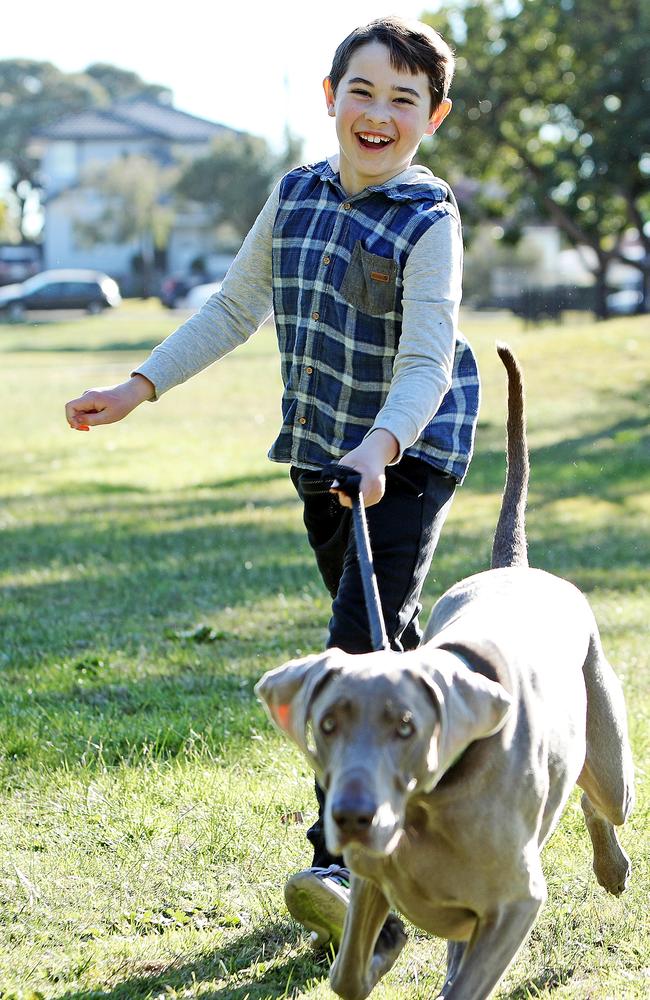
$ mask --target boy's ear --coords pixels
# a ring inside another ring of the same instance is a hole
[[[450,112],[452,107],[451,99],[445,98],[432,114],[424,134],[431,135],[434,133]]]
[[[329,116],[335,116],[335,97],[330,78],[326,77],[323,81],[323,87],[325,95],[328,112]]]

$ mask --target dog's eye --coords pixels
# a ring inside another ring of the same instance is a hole
[[[335,718],[331,715],[325,715],[322,719],[320,723],[320,728],[322,732],[326,735],[331,735],[334,731],[336,727],[336,723]]]
[[[402,717],[397,726],[396,731],[397,736],[403,739],[407,739],[413,735],[415,731],[415,728],[410,715]]]

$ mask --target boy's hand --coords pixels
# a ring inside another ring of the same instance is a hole
[[[65,409],[67,422],[73,430],[88,431],[93,426],[117,422],[127,415],[137,406],[144,401],[152,398],[155,391],[153,384],[144,376],[136,374],[126,382],[114,386],[87,390],[82,396],[67,403]]]
[[[340,464],[350,467],[362,474],[361,487],[365,506],[372,506],[381,500],[385,491],[385,467],[399,454],[399,442],[389,431],[380,428],[368,435],[360,445],[339,460]],[[334,489],[330,492],[337,493],[340,505],[351,508],[352,504],[350,499],[339,490]]]

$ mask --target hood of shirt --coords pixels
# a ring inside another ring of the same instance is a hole
[[[380,184],[367,186],[361,193],[379,191],[394,200],[410,200],[431,199],[443,201],[450,198],[450,188],[446,182],[432,173],[428,168],[422,165],[414,164]],[[334,154],[322,162],[309,166],[311,170],[318,174],[325,180],[329,180],[340,184],[339,171],[339,154]]]

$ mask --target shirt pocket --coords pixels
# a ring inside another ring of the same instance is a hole
[[[381,315],[393,311],[395,307],[397,268],[395,260],[371,253],[364,248],[361,242],[357,240],[340,289],[341,294],[354,308],[371,315]]]

